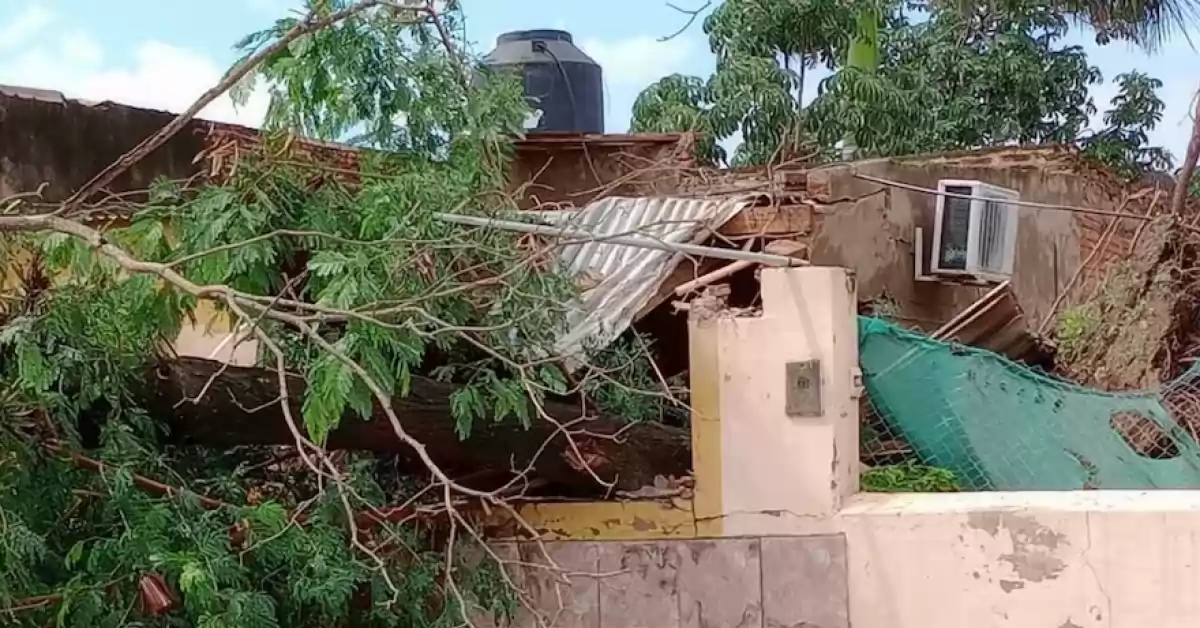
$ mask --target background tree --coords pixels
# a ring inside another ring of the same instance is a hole
[[[632,128],[636,131],[700,130],[707,135],[699,150],[702,158],[742,164],[763,162],[782,150],[791,153],[803,150],[800,115],[807,85],[807,72],[816,67],[833,68],[847,47],[855,15],[841,0],[748,0],[721,3],[705,19],[702,25],[716,59],[717,71],[709,78],[670,76],[645,90],[635,102]],[[731,157],[717,143],[735,133],[741,134],[742,143]]]
[[[851,137],[860,156],[880,156],[1018,143],[1069,142],[1077,139],[1096,110],[1087,91],[1102,79],[1081,48],[1062,44],[1071,22],[1090,16],[1074,12],[1081,7],[1058,7],[1018,0],[967,7],[951,3],[899,3],[881,6],[868,3],[830,2],[810,6],[820,12],[823,37],[819,46],[786,31],[768,29],[765,20],[797,3],[780,0],[727,0],[709,15],[704,29],[718,58],[717,71],[708,79],[672,77],[647,89],[634,105],[633,127],[660,130],[697,130],[714,134],[713,145],[729,139],[735,130],[743,130],[743,143],[731,158],[734,163],[762,163],[782,154],[839,157],[838,146]],[[1103,10],[1093,7],[1101,41],[1120,37],[1154,45],[1180,13],[1145,7],[1140,13],[1126,7],[1118,15],[1144,15],[1144,21],[1102,20]],[[794,87],[797,77],[783,62],[785,51],[798,49],[788,38],[811,45],[809,55],[834,70],[810,105],[802,107]],[[838,64],[851,56],[846,47],[863,32],[876,38],[877,64]],[[665,88],[672,83],[693,85],[688,99],[674,98],[679,93]],[[756,72],[732,73],[734,58],[760,69]],[[711,149],[701,155],[715,163],[724,155]],[[777,105],[769,108],[750,105],[768,98]],[[864,20],[877,26],[875,33],[864,31]],[[877,21],[867,14],[878,10]]]
[[[1080,142],[1086,153],[1114,171],[1128,178],[1137,178],[1148,172],[1170,172],[1173,166],[1173,159],[1169,152],[1160,147],[1149,146],[1149,133],[1161,122],[1165,104],[1157,94],[1162,82],[1137,71],[1116,76],[1120,89],[1111,102],[1111,108],[1104,113],[1103,121],[1106,126],[1101,130],[1083,137]]]
[[[1068,17],[1078,25],[1087,26],[1094,32],[1097,43],[1105,44],[1116,40],[1134,43],[1149,51],[1155,51],[1167,40],[1176,36],[1186,37],[1200,15],[1197,10],[1200,4],[1194,0],[1128,0],[1112,1],[1090,0],[1061,0],[1046,5],[1047,10]],[[965,15],[979,12],[1010,11],[1013,7],[1025,4],[1025,0],[1006,0],[1002,2],[979,3],[962,0],[952,0],[945,4]]]

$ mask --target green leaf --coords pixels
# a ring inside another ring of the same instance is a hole
[[[562,370],[558,367],[553,365],[544,365],[538,369],[539,378],[542,384],[555,394],[562,395],[566,394],[568,385],[566,377]]]
[[[465,386],[453,392],[450,398],[451,413],[455,421],[455,431],[461,441],[469,438],[475,420],[482,417],[484,409],[481,397],[478,388],[471,386]]]
[[[65,558],[64,564],[67,569],[73,569],[81,560],[86,547],[86,541],[79,541],[72,545]]]
[[[308,385],[303,405],[303,413],[305,428],[315,443],[323,444],[331,431],[339,424],[355,386],[355,376],[348,365],[332,355],[325,355],[316,361],[308,374]]]

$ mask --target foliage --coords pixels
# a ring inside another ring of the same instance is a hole
[[[719,144],[740,131],[743,140],[729,160],[734,163],[762,163],[796,157],[816,159],[837,157],[840,143],[852,136],[858,154],[874,157],[1021,143],[1063,143],[1076,141],[1096,110],[1087,92],[1102,79],[1081,48],[1062,44],[1070,23],[1080,19],[1101,24],[1100,40],[1132,39],[1149,43],[1148,32],[1132,28],[1129,16],[1142,15],[1126,4],[1106,22],[1096,6],[1057,6],[1020,0],[988,5],[930,2],[887,3],[772,0],[726,0],[705,19],[704,28],[717,59],[717,69],[710,78],[671,76],[649,87],[639,97],[633,109],[633,128],[661,131],[696,130],[707,134],[698,157],[715,164],[727,159]],[[1130,145],[1162,112],[1154,110],[1156,81],[1132,73],[1119,77],[1126,99],[1119,103],[1094,151],[1125,155],[1143,167],[1162,168],[1165,153],[1144,144]],[[878,68],[841,63],[855,34],[863,32],[863,17],[876,16]],[[804,69],[824,66],[835,72],[821,83],[814,99],[807,103]]]
[[[1085,304],[1064,310],[1058,318],[1055,336],[1058,347],[1058,354],[1060,359],[1064,364],[1068,364],[1086,351],[1091,343],[1096,341],[1096,334],[1100,326],[1100,317],[1095,307],[1089,304]]]
[[[944,492],[956,492],[960,490],[957,479],[951,471],[942,468],[918,464],[914,462],[908,462],[901,464],[871,468],[861,473],[860,480],[862,490],[869,492],[914,492],[921,493]]]
[[[710,89],[707,82],[697,77],[674,74],[661,79],[641,93],[634,103],[631,131],[637,133],[671,132],[684,130],[697,131],[701,134],[696,146],[696,157],[704,163],[712,164],[727,161],[726,150],[717,142],[727,135],[715,126],[716,116],[709,111],[712,99]]]
[[[893,17],[893,26],[881,32],[881,59],[878,73],[840,72],[827,79],[822,96],[810,109],[810,127],[823,144],[829,145],[852,132],[863,155],[906,154],[1012,143],[1060,142],[1073,140],[1093,111],[1087,89],[1099,79],[1099,73],[1088,65],[1082,49],[1055,45],[1067,31],[1063,18],[1038,8],[1020,12],[987,14],[969,19],[935,8],[925,22],[909,22],[904,16]]]
[[[848,4],[837,0],[807,0],[799,2],[772,0],[740,0],[721,3],[704,21],[703,27],[717,60],[717,70],[707,81],[696,77],[669,76],[646,89],[635,102],[632,126],[634,130],[678,131],[697,130],[706,134],[697,155],[713,164],[728,157],[717,143],[739,131],[744,140],[730,160],[735,164],[760,163],[783,151],[800,147],[786,144],[785,139],[798,140],[800,103],[804,98],[805,72],[818,66],[832,68],[847,45],[854,18]]]
[[[640,354],[626,347],[575,358],[585,364],[571,385],[550,349],[577,289],[550,261],[542,243],[507,231],[451,225],[436,218],[442,210],[487,217],[509,208],[504,165],[527,109],[519,84],[504,75],[473,82],[453,24],[462,17],[452,2],[440,13],[411,14],[377,6],[299,40],[265,62],[252,80],[265,81],[273,95],[269,133],[261,149],[241,156],[208,185],[186,189],[159,183],[128,227],[108,231],[104,240],[147,262],[164,264],[207,292],[231,323],[253,330],[267,363],[305,374],[308,383],[300,429],[319,446],[348,410],[366,416],[379,396],[404,396],[418,372],[457,382],[453,420],[464,439],[479,421],[534,421],[545,396],[581,393],[597,402],[651,416],[662,408],[636,387],[653,384]],[[34,250],[23,284],[8,293],[0,335],[0,412],[11,419],[0,425],[0,602],[15,625],[195,625],[200,626],[461,625],[464,603],[483,613],[511,614],[514,600],[491,563],[467,565],[472,536],[459,528],[459,548],[447,555],[444,539],[412,524],[359,524],[355,515],[412,498],[423,488],[381,476],[374,458],[353,454],[335,461],[318,447],[223,451],[163,446],[162,421],[142,406],[157,356],[201,304],[178,283],[126,272],[90,243],[63,234],[5,237],[5,254]],[[314,163],[291,149],[295,131],[389,149],[389,154],[362,153],[355,174]],[[162,617],[141,606],[139,590],[152,575],[161,577],[181,603]],[[271,43],[298,22],[289,18],[241,42],[247,55]],[[316,16],[347,9],[345,0],[309,0]],[[175,489],[154,488],[147,476]]]
[[[1169,172],[1173,165],[1172,156],[1164,148],[1148,146],[1149,134],[1162,120],[1165,104],[1157,94],[1157,90],[1163,86],[1161,81],[1139,72],[1130,72],[1115,77],[1121,89],[1111,102],[1112,108],[1104,113],[1105,128],[1081,140],[1086,154],[1123,176],[1134,179],[1147,172]]]

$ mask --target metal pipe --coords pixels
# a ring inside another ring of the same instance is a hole
[[[757,262],[767,265],[785,267],[795,267],[809,265],[807,261],[781,255],[721,248],[685,243],[671,243],[645,236],[629,235],[601,236],[588,231],[577,229],[447,213],[437,213],[434,217],[445,222],[470,226],[489,227],[512,231],[553,236],[563,236],[587,241],[604,242],[625,246],[629,246],[682,253],[711,258]]]

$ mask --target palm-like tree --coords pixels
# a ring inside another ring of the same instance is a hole
[[[1188,29],[1200,22],[1200,0],[1057,0],[1051,6],[1094,30],[1101,41],[1121,39],[1133,42],[1149,52],[1157,51],[1163,43],[1179,35],[1190,41]],[[967,11],[976,9],[980,3],[967,0],[943,0],[949,5]]]

